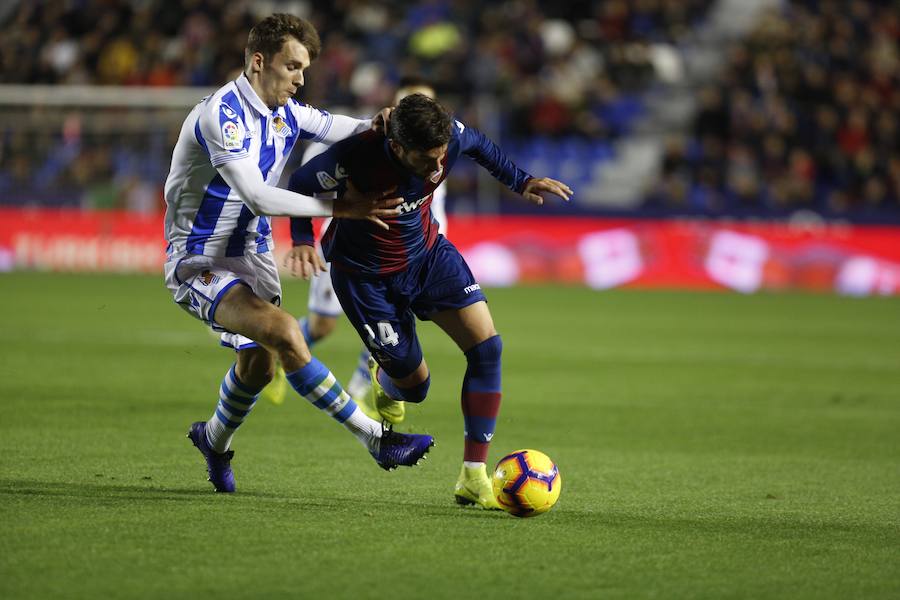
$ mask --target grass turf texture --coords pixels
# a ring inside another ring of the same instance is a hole
[[[184,436],[191,421],[208,418],[216,402],[216,390],[232,356],[171,302],[159,278],[14,274],[1,276],[0,425],[0,598],[193,597],[214,593],[233,598],[316,597],[405,597],[804,598],[897,597],[900,592],[900,399],[900,302],[815,296],[616,291],[604,293],[568,288],[521,288],[488,292],[496,323],[504,338],[504,403],[490,460],[523,446],[543,450],[558,463],[565,484],[559,504],[548,514],[529,520],[455,506],[451,494],[463,448],[458,396],[465,360],[434,326],[422,323],[419,330],[434,377],[428,402],[410,409],[404,428],[435,434],[438,444],[422,467],[383,473],[344,429],[297,397],[280,407],[260,402],[235,439],[237,495],[213,495],[200,456]],[[315,352],[345,382],[356,359],[359,341],[345,324]],[[303,312],[306,286],[288,282],[287,308]]]

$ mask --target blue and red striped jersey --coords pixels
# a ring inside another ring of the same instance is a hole
[[[338,199],[343,193],[349,179],[360,192],[385,194],[389,197],[403,197],[400,216],[384,220],[391,229],[385,230],[367,220],[335,218],[323,236],[322,245],[324,257],[340,270],[375,275],[384,275],[399,272],[423,256],[434,244],[438,235],[438,224],[432,216],[430,207],[434,190],[447,176],[461,154],[465,154],[488,170],[493,176],[516,192],[521,193],[531,176],[513,163],[498,146],[477,130],[454,120],[447,151],[442,161],[442,168],[429,180],[425,180],[405,169],[393,154],[384,135],[373,131],[364,132],[339,142],[295,171],[290,178],[289,190],[308,195],[334,194]],[[291,218],[291,231],[294,245],[311,244],[313,240],[311,219]]]

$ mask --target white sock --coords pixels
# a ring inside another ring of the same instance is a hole
[[[365,415],[362,410],[357,407],[342,424],[372,453],[377,453],[380,445],[380,439],[382,435],[382,427],[380,423]]]

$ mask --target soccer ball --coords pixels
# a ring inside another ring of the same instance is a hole
[[[530,449],[522,449],[509,454],[501,459],[494,470],[492,481],[494,495],[502,508],[509,513],[518,517],[531,517],[547,512],[558,500],[561,489],[561,477],[556,466],[548,456],[538,451]]]

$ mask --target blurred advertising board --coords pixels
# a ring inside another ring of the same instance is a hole
[[[483,216],[450,218],[450,239],[462,251],[479,281],[486,286],[555,282],[608,289],[617,287],[719,289],[750,293],[762,290],[798,289],[856,295],[900,295],[900,227],[843,225],[798,227],[783,223],[740,223],[723,221],[607,219],[579,217]],[[162,216],[124,212],[35,209],[0,209],[0,270],[90,271],[159,273],[165,259]],[[286,219],[275,219],[276,248],[282,253],[290,246]]]

